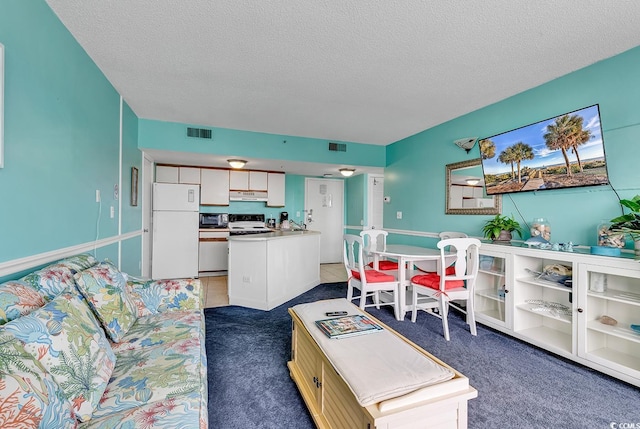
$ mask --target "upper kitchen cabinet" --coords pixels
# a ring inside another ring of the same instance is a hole
[[[228,206],[229,204],[229,197],[230,177],[229,170],[203,168],[200,173],[201,183],[201,205]]]
[[[230,190],[245,191],[268,191],[268,176],[267,172],[255,171],[246,171],[230,170]]]
[[[179,183],[188,184],[201,184],[201,169],[196,167],[179,167]]]
[[[162,166],[158,165],[155,169],[156,174],[155,181],[162,183],[178,183],[179,177],[179,168],[174,166]]]
[[[268,173],[268,199],[266,205],[272,207],[285,207],[285,173]]]
[[[156,182],[167,183],[200,184],[201,179],[200,176],[200,168],[194,167],[183,167],[159,165],[156,168]]]

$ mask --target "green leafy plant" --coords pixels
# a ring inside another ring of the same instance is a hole
[[[631,210],[631,212],[615,218],[611,219],[612,224],[610,228],[612,230],[610,231],[628,233],[634,241],[640,241],[640,195],[637,195],[631,199],[624,199],[619,201],[621,205]]]
[[[493,240],[497,240],[500,236],[503,230],[509,233],[516,232],[521,237],[521,228],[519,223],[512,217],[503,216],[498,214],[484,225],[482,229],[485,238]]]

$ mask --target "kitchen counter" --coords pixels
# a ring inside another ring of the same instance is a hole
[[[254,241],[260,241],[286,238],[303,236],[312,235],[320,235],[321,233],[317,231],[305,230],[301,231],[283,230],[276,230],[269,233],[254,234],[238,235],[234,235],[230,236],[229,240]]]
[[[264,310],[272,309],[320,284],[320,231],[282,231],[278,230],[270,233],[230,236],[229,241],[229,265],[228,274],[229,304]]]

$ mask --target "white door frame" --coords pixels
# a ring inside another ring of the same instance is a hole
[[[383,204],[383,200],[377,201],[374,197],[374,187],[371,183],[375,180],[379,180],[381,179],[384,184],[384,175],[380,174],[369,174],[366,181],[367,185],[367,209],[365,225],[364,224],[363,229],[370,229],[374,226],[377,229],[383,229],[383,217],[378,225],[372,225],[372,222],[375,204]],[[384,210],[382,207],[382,213]]]
[[[340,202],[342,209],[340,213],[339,226],[335,231],[330,232],[335,235],[331,237],[340,242],[342,242],[342,237],[344,233],[345,217],[345,203],[344,199],[345,191],[345,181],[340,179],[333,179],[309,177],[305,177],[305,194],[304,199],[305,203],[304,207],[304,219],[306,220],[310,209],[314,209],[309,204],[309,183],[311,180],[321,182],[325,182],[333,184],[340,184],[341,191]],[[324,243],[331,242],[331,240],[323,239],[322,235],[320,240],[321,246],[320,255],[321,253],[321,263],[338,263],[342,262],[342,252],[337,248],[335,261],[323,261],[322,257],[326,253],[322,251]],[[309,229],[314,230],[313,223],[309,225]],[[321,231],[323,235],[327,236],[327,231]],[[314,214],[311,216],[315,216],[315,212]]]
[[[152,239],[151,232],[152,206],[151,201],[152,189],[154,178],[154,160],[147,154],[143,152],[142,179],[142,211],[142,230],[141,257],[141,276],[144,278],[151,278],[151,259]]]

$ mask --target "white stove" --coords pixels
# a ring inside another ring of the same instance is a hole
[[[273,231],[265,226],[265,218],[264,214],[230,214],[229,217],[228,227],[231,235],[259,234],[272,232]]]

